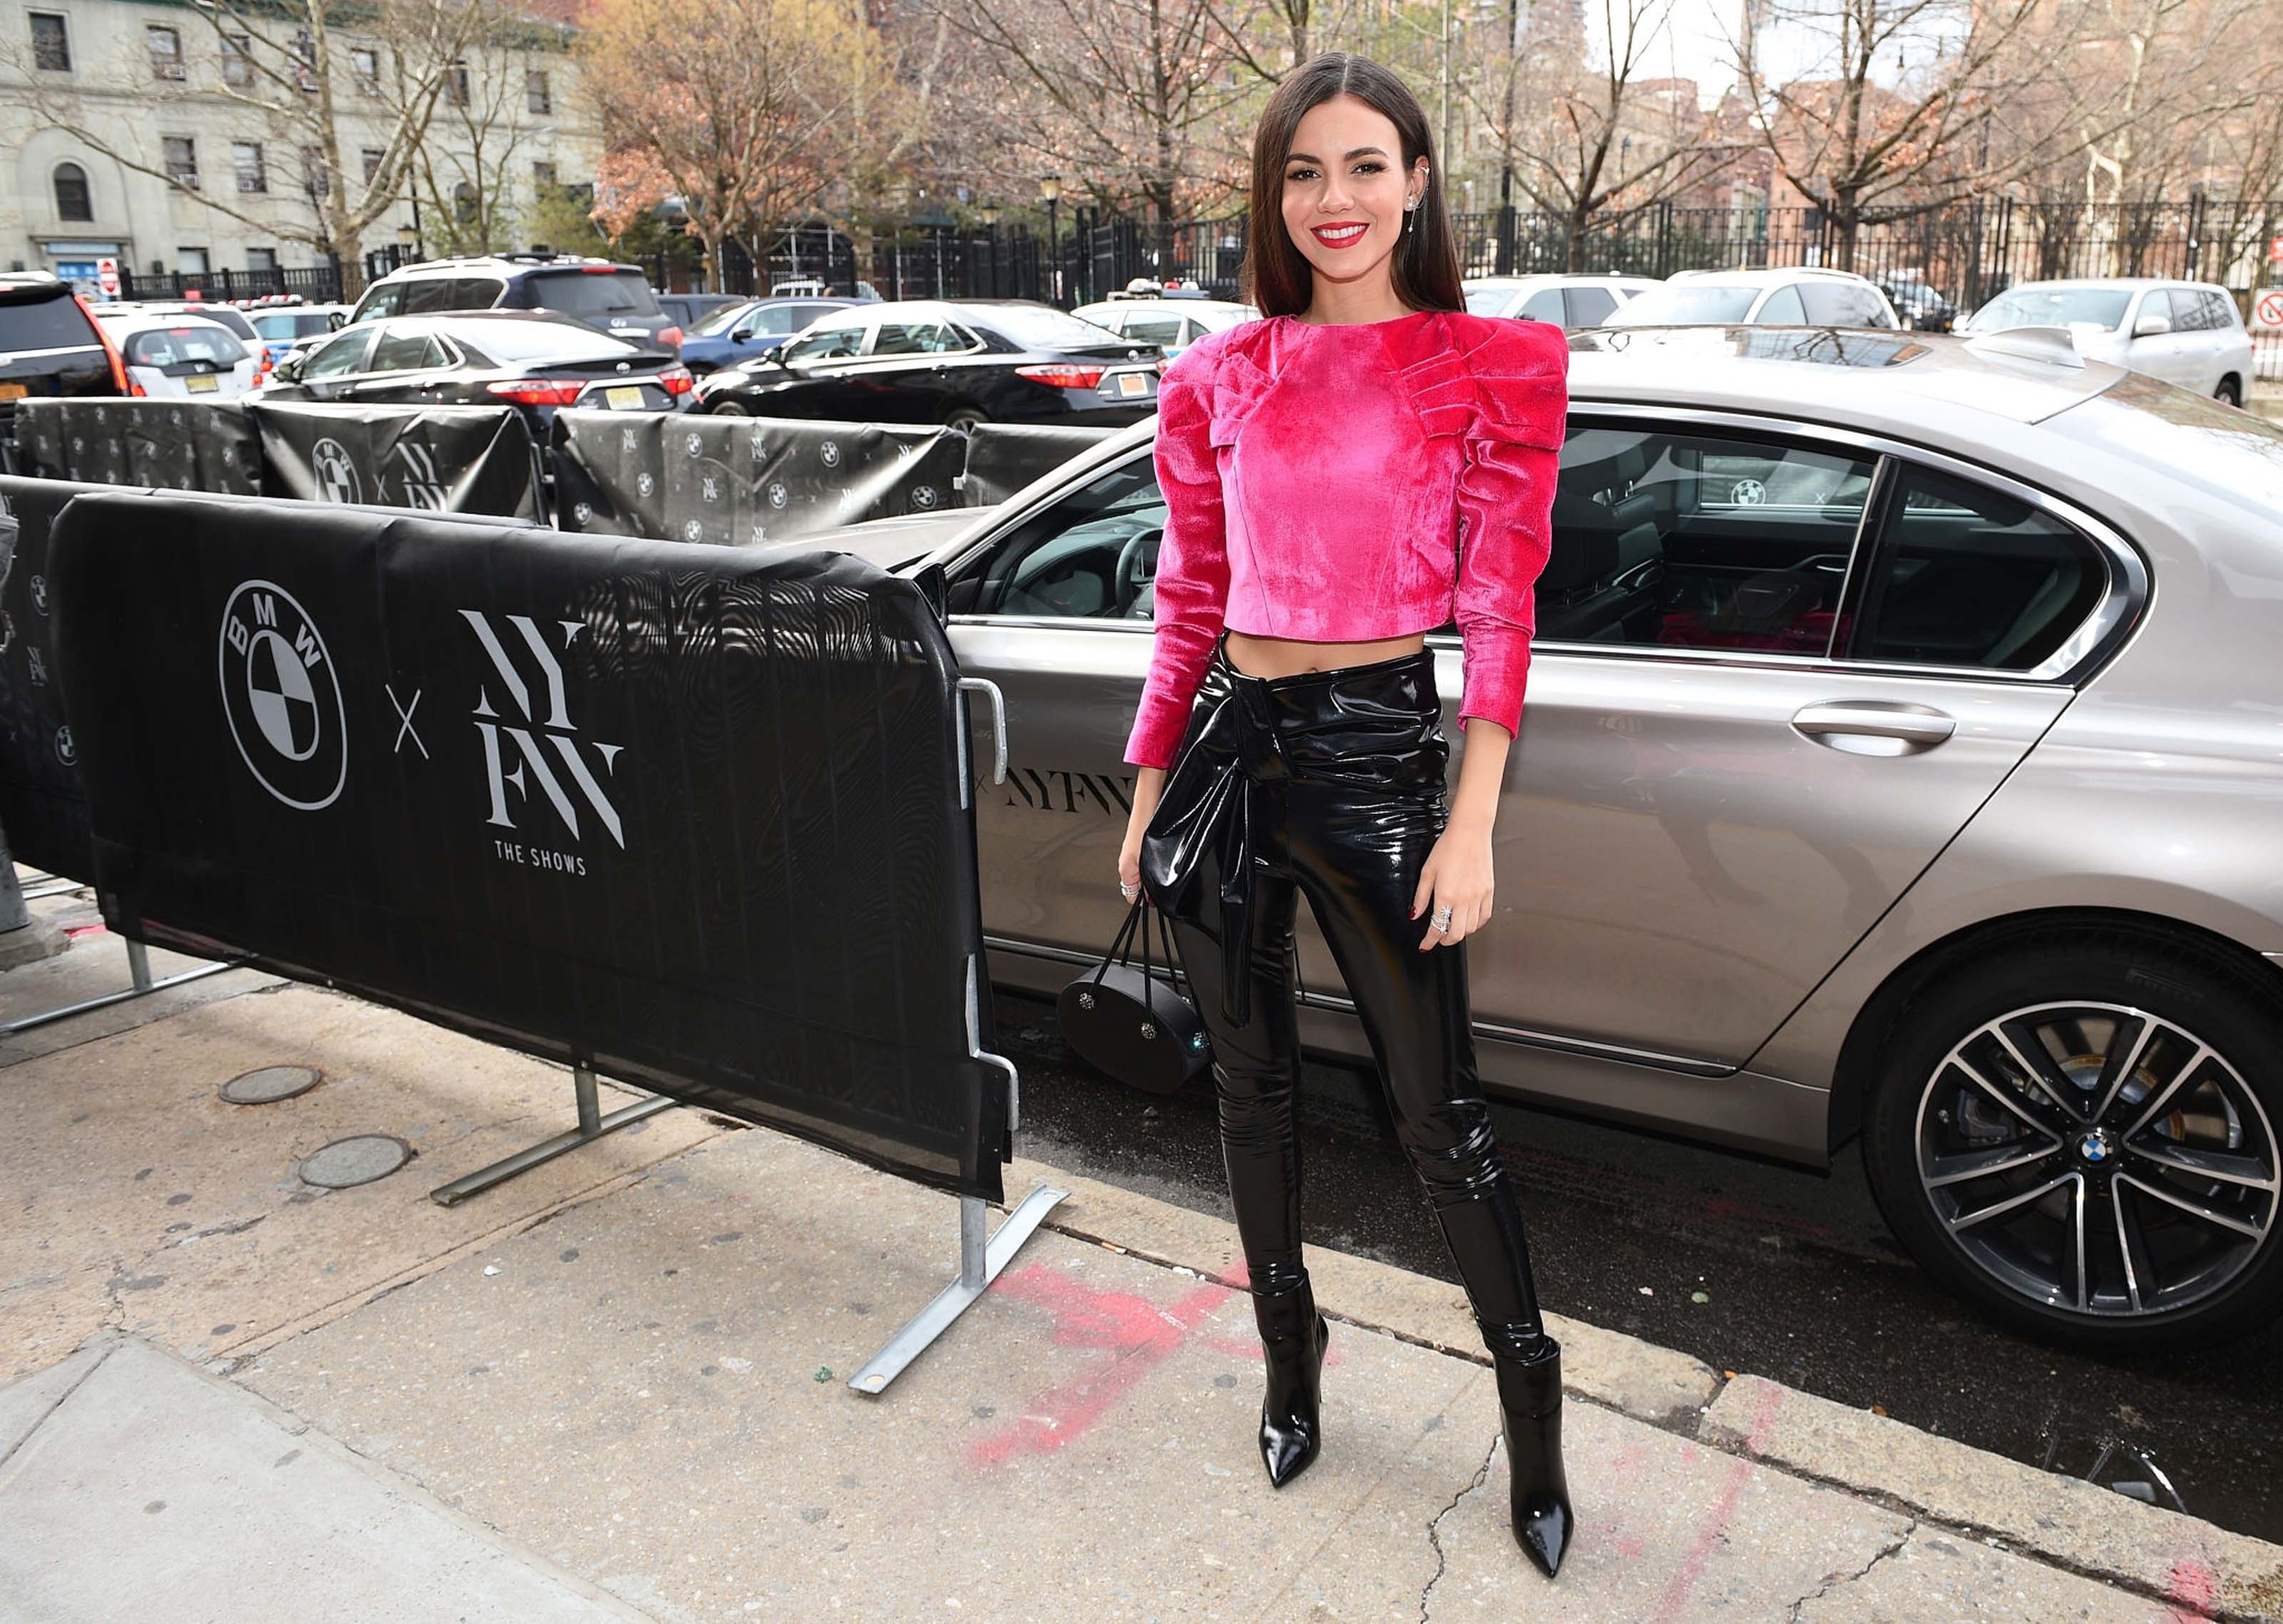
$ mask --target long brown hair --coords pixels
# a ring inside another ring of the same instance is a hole
[[[1312,302],[1313,269],[1284,227],[1282,206],[1284,172],[1299,120],[1309,109],[1340,94],[1351,95],[1389,117],[1398,131],[1402,172],[1406,177],[1422,155],[1430,164],[1425,190],[1391,258],[1391,286],[1397,297],[1411,310],[1466,308],[1454,238],[1445,201],[1445,182],[1427,119],[1414,95],[1394,73],[1371,59],[1348,52],[1323,52],[1307,60],[1276,87],[1262,112],[1253,141],[1247,245],[1239,279],[1240,295],[1267,316],[1300,314]]]

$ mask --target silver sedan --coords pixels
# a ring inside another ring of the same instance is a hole
[[[1573,336],[1572,402],[1528,700],[1497,826],[1498,913],[1468,944],[1481,1074],[1496,1094],[1818,1167],[1855,1138],[1894,1231],[1933,1274],[2001,1319],[2077,1344],[2135,1348],[2234,1332],[2272,1317],[2283,1292],[2278,1218],[2283,1057],[2283,431],[2184,390],[2041,344],[1814,328],[1611,330]],[[1134,773],[1121,756],[1151,651],[1151,571],[1165,518],[1145,420],[990,509],[851,531],[844,545],[932,577],[964,672],[1003,690],[1012,768],[978,800],[985,922],[1000,983],[1048,992],[1103,952],[1124,912],[1114,874]],[[1369,1062],[1370,1048],[1306,909],[1297,920],[1302,1035],[1314,1052]],[[1459,641],[1451,627],[1428,636],[1447,703],[1461,692]]]

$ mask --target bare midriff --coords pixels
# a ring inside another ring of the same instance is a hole
[[[1263,636],[1227,629],[1225,633],[1229,661],[1243,674],[1265,678],[1286,676],[1380,661],[1421,651],[1424,647],[1424,633],[1417,632],[1390,638],[1360,641],[1319,641]]]

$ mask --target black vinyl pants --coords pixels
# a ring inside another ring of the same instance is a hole
[[[1463,943],[1419,951],[1430,915],[1409,916],[1422,864],[1447,822],[1446,760],[1431,650],[1326,671],[1263,679],[1236,670],[1218,644],[1142,848],[1142,882],[1165,917],[1211,1043],[1227,1173],[1253,1290],[1265,1295],[1302,1278],[1302,1168],[1293,1113],[1299,1072],[1293,933],[1297,897],[1304,891],[1355,1004],[1389,1099],[1401,1146],[1426,1187],[1491,1352],[1522,1358],[1539,1351],[1542,1332],[1520,1210],[1492,1132],[1477,1076]]]

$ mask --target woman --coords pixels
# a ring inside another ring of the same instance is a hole
[[[1409,89],[1372,61],[1332,52],[1304,65],[1272,95],[1255,135],[1246,287],[1265,316],[1196,341],[1163,375],[1155,460],[1170,509],[1156,571],[1154,655],[1125,759],[1140,769],[1118,870],[1129,901],[1142,886],[1167,919],[1212,1043],[1223,1148],[1268,1371],[1259,1442],[1272,1484],[1289,1483],[1318,1452],[1320,1372],[1328,1338],[1301,1256],[1301,1169],[1292,1109],[1300,1062],[1291,975],[1296,894],[1305,892],[1359,1009],[1406,1152],[1428,1188],[1496,1368],[1516,1540],[1551,1577],[1574,1528],[1560,1448],[1561,1350],[1541,1325],[1520,1215],[1477,1081],[1462,943],[1492,914],[1493,814],[1521,705],[1566,404],[1566,345],[1558,327],[1468,314],[1426,120]],[[1446,796],[1447,742],[1424,632],[1454,618],[1462,637],[1464,753],[1455,796]]]

